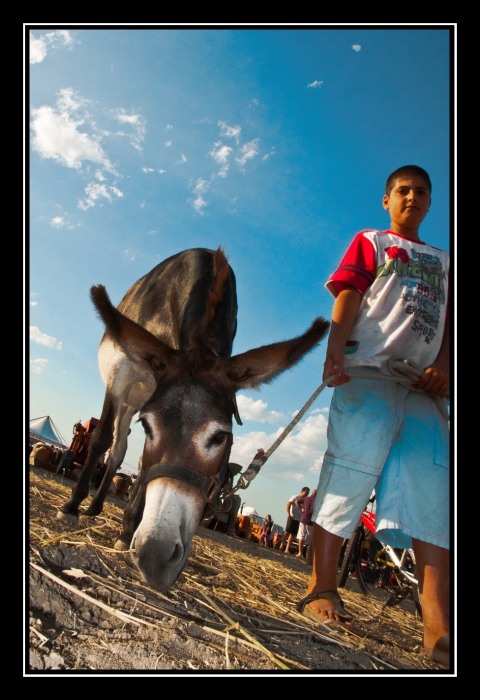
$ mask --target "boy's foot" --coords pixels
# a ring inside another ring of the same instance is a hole
[[[449,634],[444,634],[436,643],[432,650],[423,648],[421,651],[422,655],[447,669],[450,667],[450,651]]]
[[[315,621],[324,623],[328,620],[335,620],[341,622],[349,622],[354,618],[344,610],[343,602],[337,591],[333,590],[327,590],[320,592],[315,592],[308,595],[296,604],[297,610],[305,616]]]

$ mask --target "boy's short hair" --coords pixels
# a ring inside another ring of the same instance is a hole
[[[389,197],[395,181],[398,177],[407,176],[418,176],[425,180],[429,190],[430,196],[432,192],[432,186],[430,178],[427,172],[421,167],[414,165],[407,165],[399,168],[389,175],[386,182],[385,189],[385,194]]]

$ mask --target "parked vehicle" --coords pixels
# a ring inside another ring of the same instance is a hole
[[[421,608],[418,590],[418,581],[416,577],[416,564],[413,550],[394,548],[378,539],[375,534],[375,526],[376,514],[365,508],[362,514],[361,520],[352,537],[347,543],[341,562],[338,585],[343,588],[349,576],[358,580],[359,585],[363,593],[384,600],[386,605],[392,605],[400,602],[408,597],[413,599],[420,615]]]

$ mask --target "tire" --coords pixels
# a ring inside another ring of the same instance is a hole
[[[340,571],[343,561],[346,549],[347,546],[349,541],[348,539],[344,539],[341,548],[338,563],[337,570]]]
[[[358,582],[363,593],[368,596],[377,597],[381,597],[386,601],[390,598],[390,593],[387,593],[382,583],[382,577],[387,576],[386,568],[380,564],[378,555],[381,551],[381,544],[370,532],[366,533],[363,529],[361,542],[355,557],[355,569]]]
[[[356,576],[361,589],[364,594],[373,597],[390,605],[400,604],[407,597],[412,598],[419,614],[421,615],[421,608],[417,585],[410,582],[394,567],[387,564],[388,558],[383,555],[383,545],[370,533],[364,533],[357,553],[355,564]],[[414,560],[407,556],[406,567],[416,579],[416,566]]]
[[[231,530],[233,530],[236,522],[238,511],[240,507],[241,503],[241,498],[235,494],[232,498],[232,504],[229,513],[229,517],[226,530],[228,532]]]
[[[357,527],[347,545],[343,557],[340,554],[341,562],[338,586],[340,587],[344,587],[348,577],[357,558],[358,554],[357,550],[362,539],[362,528]]]

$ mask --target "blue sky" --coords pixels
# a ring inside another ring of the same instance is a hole
[[[304,333],[316,316],[330,317],[333,299],[323,287],[356,232],[368,228],[388,229],[389,219],[381,204],[387,175],[402,164],[417,163],[429,172],[433,185],[431,210],[420,231],[424,241],[449,250],[452,175],[450,122],[453,118],[450,72],[451,35],[447,25],[388,27],[306,25],[294,28],[173,28],[63,25],[30,25],[30,60],[26,98],[30,133],[27,189],[29,213],[27,236],[30,345],[29,418],[49,415],[69,443],[74,422],[100,416],[105,391],[97,365],[97,349],[104,330],[88,297],[92,284],[104,284],[116,305],[134,282],[167,257],[190,247],[224,248],[237,279],[239,309],[234,354]],[[305,485],[315,488],[324,451],[331,390],[327,388],[241,497],[245,503],[284,526],[286,501]],[[237,398],[244,426],[234,425],[232,460],[247,467],[259,446],[267,449],[321,382],[326,339],[302,363],[259,391],[240,392]],[[141,425],[133,423],[124,466],[135,472],[144,439]]]

